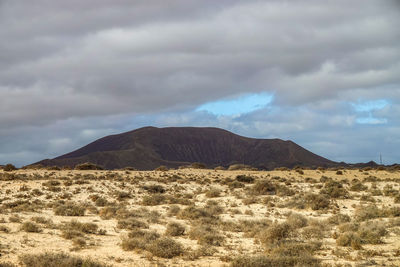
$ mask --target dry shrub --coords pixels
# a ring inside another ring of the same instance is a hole
[[[87,162],[85,163],[84,163],[76,165],[74,169],[77,170],[103,170],[105,169],[101,166],[93,163]]]
[[[200,245],[206,245],[221,246],[224,240],[224,237],[218,233],[216,229],[209,225],[204,225],[204,224],[192,228],[189,233],[189,237],[192,239],[196,239]]]
[[[349,189],[351,191],[355,191],[359,192],[360,191],[364,191],[368,189],[368,187],[364,185],[360,182],[355,182],[357,183],[352,184]]]
[[[228,168],[229,171],[240,170],[257,170],[257,168],[252,167],[248,165],[242,164],[232,164],[234,165],[230,165]]]
[[[76,256],[72,256],[64,253],[50,253],[46,253],[38,254],[26,254],[19,257],[20,263],[27,267],[48,267],[52,266],[63,267],[103,267],[110,266],[103,263],[97,262],[90,259],[84,259]]]
[[[345,214],[338,213],[338,214],[333,215],[327,219],[327,222],[332,225],[337,225],[345,223],[352,221],[351,220],[350,216],[349,216]]]
[[[153,194],[158,193],[165,193],[165,191],[166,191],[164,187],[160,185],[149,185],[147,186],[143,186],[142,188],[148,192]]]
[[[179,206],[175,205],[171,205],[168,210],[168,211],[167,215],[170,216],[176,216],[180,211],[181,210]]]
[[[64,223],[62,226],[63,229],[66,229],[79,231],[83,233],[90,234],[96,234],[98,230],[98,225],[94,223],[82,223],[75,220],[72,220],[72,221]]]
[[[288,223],[284,222],[282,223],[276,223],[272,225],[265,230],[261,232],[258,238],[259,238],[261,242],[265,245],[276,244],[285,239],[288,238],[292,231],[290,226]]]
[[[24,222],[21,226],[20,230],[27,232],[38,233],[42,232],[42,230],[40,226],[33,222]]]
[[[128,218],[126,219],[118,220],[117,227],[123,229],[127,229],[132,230],[140,228],[149,228],[149,225],[146,223],[140,220],[133,218]]]
[[[146,249],[146,246],[153,241],[158,239],[161,236],[156,232],[145,231],[137,229],[130,232],[127,237],[123,237],[121,245],[122,249],[128,251],[136,249]]]
[[[361,240],[358,234],[350,232],[346,232],[344,233],[339,235],[339,236],[336,240],[336,244],[339,246],[350,246],[354,249],[361,249]]]
[[[116,216],[117,210],[117,208],[115,207],[108,206],[101,209],[100,208],[99,214],[100,218],[104,220],[107,220],[112,218]]]
[[[304,216],[300,214],[296,213],[292,213],[287,217],[286,222],[292,229],[304,228],[303,227],[307,226],[308,222],[307,218]]]
[[[56,205],[53,209],[55,215],[64,216],[84,216],[85,212],[86,209],[83,206],[72,203],[65,203],[67,204],[62,204]]]
[[[236,177],[236,181],[246,183],[253,183],[255,179],[254,178],[254,177],[246,175],[237,175]]]
[[[158,205],[165,204],[167,199],[166,198],[164,195],[160,194],[154,194],[150,195],[145,195],[142,200],[142,204],[148,206],[153,206]]]
[[[165,235],[174,236],[180,236],[184,234],[185,232],[185,227],[179,223],[175,222],[173,222],[168,224],[165,233]]]
[[[178,242],[170,238],[164,237],[161,238],[156,240],[149,244],[146,249],[152,253],[154,255],[158,257],[167,258],[172,258],[179,255],[183,254],[184,250],[182,245]]]
[[[160,166],[155,169],[155,171],[161,171],[165,172],[169,170],[168,167],[167,167],[163,165]]]
[[[321,267],[320,260],[308,254],[303,254],[298,256],[272,256],[268,255],[248,256],[240,256],[233,259],[230,264],[231,267],[278,267],[276,266],[283,267],[304,266],[311,267]]]
[[[349,193],[348,192],[343,186],[340,182],[335,181],[331,180],[328,180],[325,184],[323,189],[322,189],[320,193],[329,195],[332,198],[347,198],[349,197]]]
[[[304,198],[305,202],[305,205],[313,210],[321,210],[329,208],[330,202],[329,196],[323,194],[319,194],[307,193]]]
[[[272,195],[276,194],[276,185],[270,181],[268,180],[262,180],[258,181],[252,186],[251,191],[254,195]]]
[[[180,255],[184,253],[183,247],[180,243],[170,238],[166,237],[160,237],[160,235],[155,232],[148,232],[140,230],[136,230],[129,233],[128,237],[122,239],[121,247],[125,250],[141,249],[146,250],[150,252],[154,255],[158,257],[167,258],[172,258]]]
[[[215,198],[220,196],[221,192],[221,190],[217,188],[212,188],[206,192],[205,196],[209,198]]]
[[[375,222],[369,223],[371,222],[367,222],[362,224],[360,228],[358,229],[358,233],[362,241],[362,243],[369,244],[381,244],[382,242],[382,237],[384,237],[388,232],[384,224],[379,222]]]
[[[17,170],[17,168],[12,164],[7,164],[3,167],[3,171],[8,172]]]
[[[209,219],[213,219],[214,217],[210,212],[203,208],[198,208],[194,206],[190,206],[182,210],[178,213],[178,217],[182,219],[196,220],[208,218]]]

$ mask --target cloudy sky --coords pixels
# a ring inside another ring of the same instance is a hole
[[[289,139],[314,152],[333,160],[351,162],[379,161],[380,152],[386,165],[400,161],[400,0],[294,0],[290,1],[274,0],[102,0],[68,1],[38,0],[32,1],[0,0],[0,164],[11,162],[19,166],[66,153],[103,136],[130,130],[144,126],[217,126],[249,137]]]

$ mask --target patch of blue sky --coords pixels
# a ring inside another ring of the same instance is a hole
[[[206,103],[198,107],[195,111],[206,111],[213,114],[217,115],[230,116],[236,116],[248,113],[264,108],[273,101],[273,94],[265,93],[257,93],[255,94],[243,94],[236,98],[220,100]]]
[[[360,124],[369,124],[373,125],[382,124],[386,124],[388,122],[386,118],[382,118],[366,117],[356,118],[356,122]]]
[[[377,100],[367,101],[361,102],[363,101],[359,101],[356,103],[351,103],[356,112],[369,112],[377,110],[380,110],[386,107],[386,106],[390,104],[389,101],[388,101],[384,99],[379,99]]]
[[[376,99],[378,100],[364,101],[359,100],[359,101],[355,103],[351,103],[352,106],[357,113],[361,116],[356,119],[356,123],[361,124],[371,124],[369,125],[385,124],[389,121],[385,118],[377,118],[373,116],[374,111],[382,110],[383,109],[389,105],[391,105],[389,101],[385,99]]]

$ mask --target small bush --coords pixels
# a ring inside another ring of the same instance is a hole
[[[152,206],[164,204],[166,203],[166,198],[164,195],[160,194],[153,194],[151,195],[145,195],[142,200],[142,204],[148,206]]]
[[[261,242],[261,243],[265,244],[265,245],[278,243],[283,240],[289,237],[289,236],[291,232],[291,228],[289,224],[284,222],[285,223],[277,223],[272,225],[262,232],[260,234],[259,238]]]
[[[152,242],[147,248],[147,250],[151,252],[154,255],[158,257],[167,258],[172,258],[179,255],[183,254],[184,251],[182,245],[178,242],[170,238],[164,237],[163,237]]]
[[[349,194],[347,190],[345,188],[344,189],[342,184],[336,181],[330,180],[326,182],[323,189],[322,189],[320,193],[329,195],[332,198],[348,198]]]
[[[14,171],[18,169],[12,164],[6,164],[3,168],[4,171],[7,172]]]
[[[146,248],[152,241],[156,240],[161,237],[158,233],[154,232],[145,231],[137,229],[132,231],[128,234],[128,237],[123,237],[121,245],[122,249],[128,251],[136,249],[146,249]]]
[[[157,171],[161,171],[165,172],[169,170],[168,167],[167,167],[163,165],[160,166],[154,170]]]
[[[303,254],[298,256],[272,256],[268,255],[250,256],[241,256],[233,259],[230,264],[231,267],[289,267],[298,266],[317,267],[321,267],[320,260],[315,258],[311,255],[307,254]]]
[[[328,196],[323,194],[317,194],[309,193],[308,195],[307,193],[304,199],[305,199],[306,206],[312,209],[313,210],[321,210],[326,209],[328,208],[330,204],[330,200]]]
[[[238,182],[249,183],[253,183],[255,179],[251,176],[245,175],[238,175],[237,174],[236,179]]]
[[[84,163],[76,165],[74,169],[77,170],[103,170],[105,169],[101,166],[93,163],[87,162],[85,163]]]
[[[150,193],[158,193],[162,194],[160,193],[165,193],[165,191],[166,191],[164,187],[160,185],[150,185],[148,186],[143,186],[143,189],[149,192]]]
[[[351,191],[355,191],[359,192],[360,191],[364,191],[368,189],[368,187],[359,182],[352,184],[350,188],[348,189]]]
[[[256,170],[256,168],[254,168],[248,165],[242,164],[233,164],[228,167],[228,170],[232,171],[237,170]]]
[[[167,226],[165,234],[171,236],[180,236],[184,234],[185,232],[185,227],[182,225],[178,223],[174,222],[170,223]]]
[[[73,204],[74,203],[67,203],[69,204],[64,204],[58,205],[53,209],[55,214],[55,215],[64,216],[84,216],[85,212],[85,208],[81,206]]]
[[[275,184],[274,184],[268,180],[261,180],[257,182],[253,185],[251,189],[252,193],[256,195],[272,195],[276,194],[276,188]]]
[[[34,267],[49,267],[53,266],[62,267],[103,267],[110,266],[103,263],[97,262],[90,259],[85,259],[78,257],[62,253],[43,253],[41,254],[26,254],[19,257],[20,262],[25,266]]]
[[[205,196],[209,198],[212,198],[219,197],[221,193],[221,190],[217,188],[211,188],[210,190],[206,192]]]
[[[306,217],[300,214],[295,213],[291,213],[286,220],[286,223],[288,223],[292,229],[296,229],[306,227],[308,223],[308,221]]]
[[[365,221],[367,220],[376,218],[381,217],[382,211],[375,205],[371,205],[367,206],[360,206],[355,209],[354,215],[356,220],[359,221]]]
[[[337,238],[336,243],[339,246],[351,246],[355,249],[360,249],[361,247],[361,240],[358,234],[350,232],[346,232],[342,234]]]
[[[194,227],[190,230],[189,235],[190,239],[196,239],[200,245],[204,245],[221,246],[224,240],[224,237],[217,232],[214,228],[209,225],[201,225]]]
[[[126,219],[118,220],[117,227],[123,229],[128,229],[132,230],[140,228],[147,228],[149,227],[148,224],[140,220],[133,218],[128,218]]]
[[[350,215],[349,217],[348,215],[339,213],[339,214],[332,215],[332,216],[327,219],[328,224],[337,225],[349,222],[351,221]]]
[[[21,226],[21,230],[26,231],[24,232],[29,232],[38,233],[42,232],[42,230],[40,226],[35,223],[31,222],[24,222]]]
[[[80,231],[80,232],[88,234],[96,234],[98,229],[98,225],[94,223],[82,223],[75,220],[73,220],[69,222],[63,224],[62,228],[65,229]]]

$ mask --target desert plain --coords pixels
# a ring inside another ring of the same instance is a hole
[[[282,169],[271,171],[188,169],[154,171],[116,170],[74,170],[24,169],[7,172],[0,170],[0,266],[68,266],[298,266],[400,266],[400,170],[383,168],[345,169]]]

